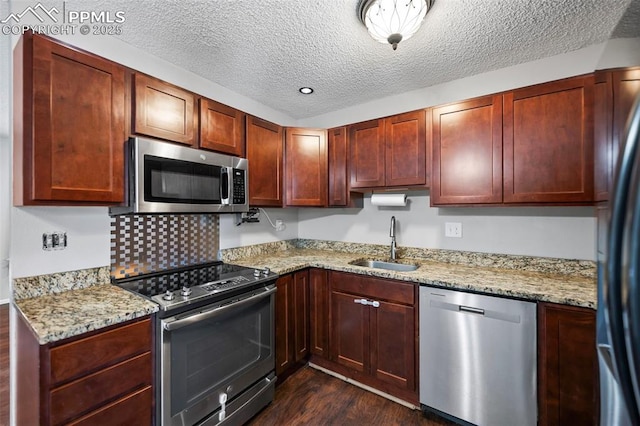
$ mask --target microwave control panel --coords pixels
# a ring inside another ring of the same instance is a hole
[[[237,169],[233,168],[233,204],[246,204],[246,188],[245,181],[246,183],[245,175],[246,171],[241,169]]]

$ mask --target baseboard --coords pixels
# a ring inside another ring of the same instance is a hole
[[[354,385],[368,391],[392,401],[409,408],[415,410],[420,408],[408,402],[391,395],[369,386],[359,382],[335,372],[313,363],[309,361],[308,365],[312,368],[316,369],[346,382]]]

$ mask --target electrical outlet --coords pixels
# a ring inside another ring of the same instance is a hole
[[[67,246],[67,236],[66,232],[58,231],[59,232],[42,233],[42,249],[47,251],[56,250],[64,250]]]
[[[275,222],[275,227],[276,231],[285,231],[283,230],[287,227],[282,219],[276,219]]]
[[[462,238],[462,223],[456,222],[448,222],[446,223],[445,224],[445,237],[456,238]]]

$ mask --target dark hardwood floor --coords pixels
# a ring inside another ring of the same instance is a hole
[[[9,425],[9,338],[9,304],[2,304],[0,307],[0,425]]]
[[[435,417],[427,419],[419,410],[413,410],[362,389],[307,366],[305,366],[288,378],[276,390],[274,402],[267,407],[247,424],[251,426],[268,425],[345,425],[408,425],[441,426],[454,424]]]

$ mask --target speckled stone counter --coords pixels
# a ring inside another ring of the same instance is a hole
[[[40,344],[46,344],[151,314],[158,311],[158,305],[109,283],[108,267],[35,277],[14,279],[14,304],[31,327],[37,337]]]
[[[348,244],[345,252],[345,243],[336,244],[304,241],[282,242],[222,251],[225,261],[253,267],[270,267],[274,272],[285,274],[309,267],[313,267],[394,279],[446,288],[471,291],[536,301],[543,301],[596,309],[597,291],[594,262],[459,252],[440,250],[405,249],[401,256],[400,263],[413,263],[419,265],[417,271],[401,272],[357,266],[350,263],[363,258],[385,260],[387,246]]]

